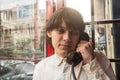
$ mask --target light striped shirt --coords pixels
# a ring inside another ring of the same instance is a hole
[[[65,60],[66,59],[61,58],[54,54],[55,55],[49,56],[51,57],[46,58],[38,63],[35,68],[33,76],[33,80],[74,80],[73,77],[71,70],[71,65],[67,64]],[[98,63],[96,59],[95,59],[89,63],[85,65],[82,65],[83,62],[81,60],[80,64],[79,64],[74,68],[75,72],[75,73],[77,80],[111,80],[113,79],[109,79],[107,75],[105,74],[103,70]],[[114,78],[113,80],[115,80]]]

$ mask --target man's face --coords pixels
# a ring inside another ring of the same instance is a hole
[[[62,57],[66,56],[66,54],[74,50],[75,50],[76,45],[78,42],[80,34],[79,30],[71,30],[67,29],[66,24],[63,20],[62,24],[56,29],[51,30],[53,31],[47,32],[48,37],[50,37],[52,41],[52,45],[54,49],[56,54]]]

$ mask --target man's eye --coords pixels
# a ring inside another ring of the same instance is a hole
[[[56,30],[60,33],[64,33],[66,31],[63,29],[58,29]]]

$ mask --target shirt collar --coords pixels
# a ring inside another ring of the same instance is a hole
[[[66,58],[61,57],[56,54],[54,54],[55,63],[58,67],[59,66],[63,63],[66,63]]]

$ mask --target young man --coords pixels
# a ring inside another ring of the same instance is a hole
[[[92,45],[92,42],[88,41],[83,41],[85,40],[80,39],[83,34],[85,29],[85,25],[82,17],[79,12],[71,8],[70,8],[65,7],[60,9],[55,12],[54,13],[48,22],[46,28],[47,39],[51,45],[54,49],[55,54],[51,56],[44,59],[37,64],[35,68],[33,76],[33,80],[74,80],[71,68],[73,66],[66,61],[68,57],[66,56],[68,55],[72,52],[74,52],[74,51],[82,55],[83,60],[75,66],[74,67],[75,77],[76,75],[77,80],[116,80],[115,77],[114,73],[111,66],[110,62],[107,58],[106,56],[99,52],[94,52]]]

